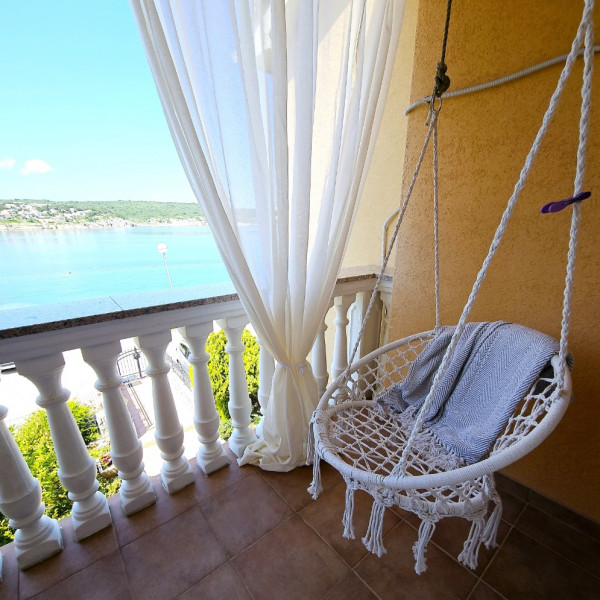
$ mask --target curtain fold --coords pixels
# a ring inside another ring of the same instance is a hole
[[[247,448],[240,462],[260,464],[264,469],[286,471],[307,463],[308,423],[318,400],[316,383],[307,358],[328,309],[366,175],[383,109],[396,51],[404,2],[395,0],[130,0],[168,125],[188,179],[207,218],[222,257],[242,303],[262,343],[274,357],[277,365],[263,423],[263,437]]]

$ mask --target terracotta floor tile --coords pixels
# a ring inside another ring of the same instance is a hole
[[[293,516],[236,557],[233,562],[255,600],[307,600],[320,599],[339,582],[349,571],[347,566],[317,534],[297,516]]]
[[[236,571],[234,567],[228,562],[195,585],[176,600],[253,600],[243,581]]]
[[[540,509],[555,518],[600,542],[600,523],[592,521],[553,501],[538,493],[532,491],[530,494],[530,504]]]
[[[476,586],[468,600],[504,600],[503,596],[502,596],[491,588],[486,584],[480,581]]]
[[[294,511],[298,511],[314,501],[307,490],[311,483],[313,478],[313,470],[312,466],[305,466],[286,473],[282,473],[266,471],[259,471],[263,478],[281,495]],[[321,464],[321,480],[324,493],[339,484],[343,480],[340,474],[328,464],[322,461]]]
[[[119,551],[115,552],[99,560],[83,570],[36,595],[32,600],[80,600],[84,598],[88,600],[131,600],[132,596],[130,590],[123,563]]]
[[[2,561],[2,580],[0,583],[0,600],[13,600],[18,598],[19,580],[19,571],[16,559],[14,543],[1,547]]]
[[[369,588],[351,571],[347,576],[330,591],[324,598],[324,600],[377,600],[377,598]]]
[[[109,505],[118,541],[121,547],[127,544],[189,509],[196,504],[193,485],[187,486],[175,494],[169,495],[163,487],[159,475],[151,478],[152,485],[157,499],[156,503],[128,517],[125,514],[121,506],[120,497],[116,495],[109,498]]]
[[[196,476],[195,480],[194,493],[196,502],[200,503],[214,495],[220,493],[250,475],[259,471],[258,467],[250,466],[246,466],[240,467],[237,462],[237,458],[225,443],[224,449],[230,460],[229,465],[207,476],[204,475],[197,466],[194,459],[190,462]]]
[[[79,542],[75,538],[71,518],[68,517],[60,521],[65,546],[62,552],[35,566],[20,572],[19,581],[19,592],[22,597],[27,598],[36,594],[64,579],[87,567],[101,558],[113,552],[118,549],[117,539],[113,527],[110,526]]]
[[[428,570],[420,575],[415,574],[412,548],[416,538],[414,529],[405,522],[400,522],[383,540],[388,553],[379,558],[369,553],[356,567],[355,571],[364,582],[383,600],[399,600],[466,599],[478,580],[475,576],[448,556],[433,544],[429,545],[426,555]]]
[[[318,500],[305,507],[300,513],[303,519],[351,566],[356,565],[360,559],[366,555],[367,551],[361,540],[367,530],[373,502],[372,497],[365,492],[361,491],[355,492],[353,521],[355,536],[355,540],[350,540],[343,537],[342,519],[345,508],[346,483],[342,481],[331,490],[321,495]],[[399,521],[399,517],[391,511],[385,511],[383,527],[384,535],[392,529]]]
[[[597,600],[600,596],[600,579],[588,573],[578,566],[568,561],[515,528],[513,527],[482,579],[507,599],[540,598],[546,600],[560,600],[575,598],[579,600]]]
[[[597,574],[600,566],[600,543],[566,524],[529,505],[528,505],[516,524],[517,528],[569,560],[579,565],[593,574]]]
[[[252,474],[219,494],[212,496],[200,505],[201,509],[214,533],[230,556],[234,556],[278,525],[293,513],[288,506],[258,474]]]
[[[146,600],[169,600],[178,596],[225,562],[227,558],[225,552],[213,534],[199,508],[194,507],[127,545],[121,550],[134,598]]]

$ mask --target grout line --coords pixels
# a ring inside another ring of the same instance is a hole
[[[255,596],[252,593],[248,587],[246,581],[243,576],[239,571],[232,559],[230,559],[226,562],[228,562],[238,576],[242,582],[248,594],[252,600],[256,600]]]
[[[515,521],[513,528],[533,541],[560,558],[562,560],[580,569],[587,574],[592,576],[596,579],[600,580],[600,576],[582,565],[575,562],[567,556],[565,556],[555,549],[549,546],[536,537],[520,528],[518,525],[518,521],[525,509],[528,505],[535,509],[536,507],[527,503]],[[567,525],[559,519],[553,518],[557,521],[564,525]],[[581,533],[576,528],[572,528],[576,533]]]

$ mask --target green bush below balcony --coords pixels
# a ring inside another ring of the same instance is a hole
[[[39,480],[42,488],[42,501],[45,505],[47,515],[52,518],[60,519],[70,514],[73,503],[68,499],[67,492],[58,479],[58,466],[45,410],[38,410],[27,418],[22,425],[10,429],[34,477]],[[72,399],[68,404],[91,456],[96,460],[110,452],[110,446],[106,444],[101,446],[96,444],[100,434],[95,418],[94,408]],[[109,478],[98,476],[99,490],[108,498],[117,492],[120,486],[119,477]],[[8,519],[0,512],[0,546],[10,543],[14,536],[14,531],[8,526]]]

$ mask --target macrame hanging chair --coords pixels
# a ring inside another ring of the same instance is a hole
[[[433,143],[433,181],[436,271],[436,328],[395,341],[353,363],[360,342],[355,343],[349,367],[327,388],[312,417],[309,444],[313,460],[314,478],[309,490],[316,499],[321,492],[320,461],[324,460],[340,472],[346,483],[346,506],[342,521],[345,538],[355,538],[352,519],[355,490],[363,490],[374,498],[369,526],[362,540],[368,550],[380,556],[385,552],[382,536],[382,524],[385,508],[395,505],[419,515],[421,523],[413,550],[417,574],[426,570],[425,551],[439,519],[459,515],[472,523],[458,560],[467,567],[476,568],[481,543],[493,548],[503,507],[492,474],[531,452],[554,430],[571,400],[570,358],[567,347],[571,309],[571,294],[581,202],[590,192],[583,192],[587,135],[589,127],[593,52],[593,0],[586,0],[582,19],[550,103],[456,328],[440,327],[437,240],[437,124],[443,90],[447,85],[443,53],[430,103],[427,134],[365,317],[359,338],[363,333],[430,139]],[[544,213],[554,213],[568,205],[572,211],[560,343],[548,343],[549,337],[517,325],[467,323],[469,313],[504,233],[575,62],[583,47],[584,62],[581,112],[574,196],[542,207]],[[522,336],[527,337],[531,361],[510,353],[522,342]],[[510,411],[490,422],[484,410],[495,412]],[[528,377],[522,377],[520,365],[528,364]],[[482,448],[479,441],[486,436],[492,436]],[[420,394],[420,400],[411,405],[411,398]]]

